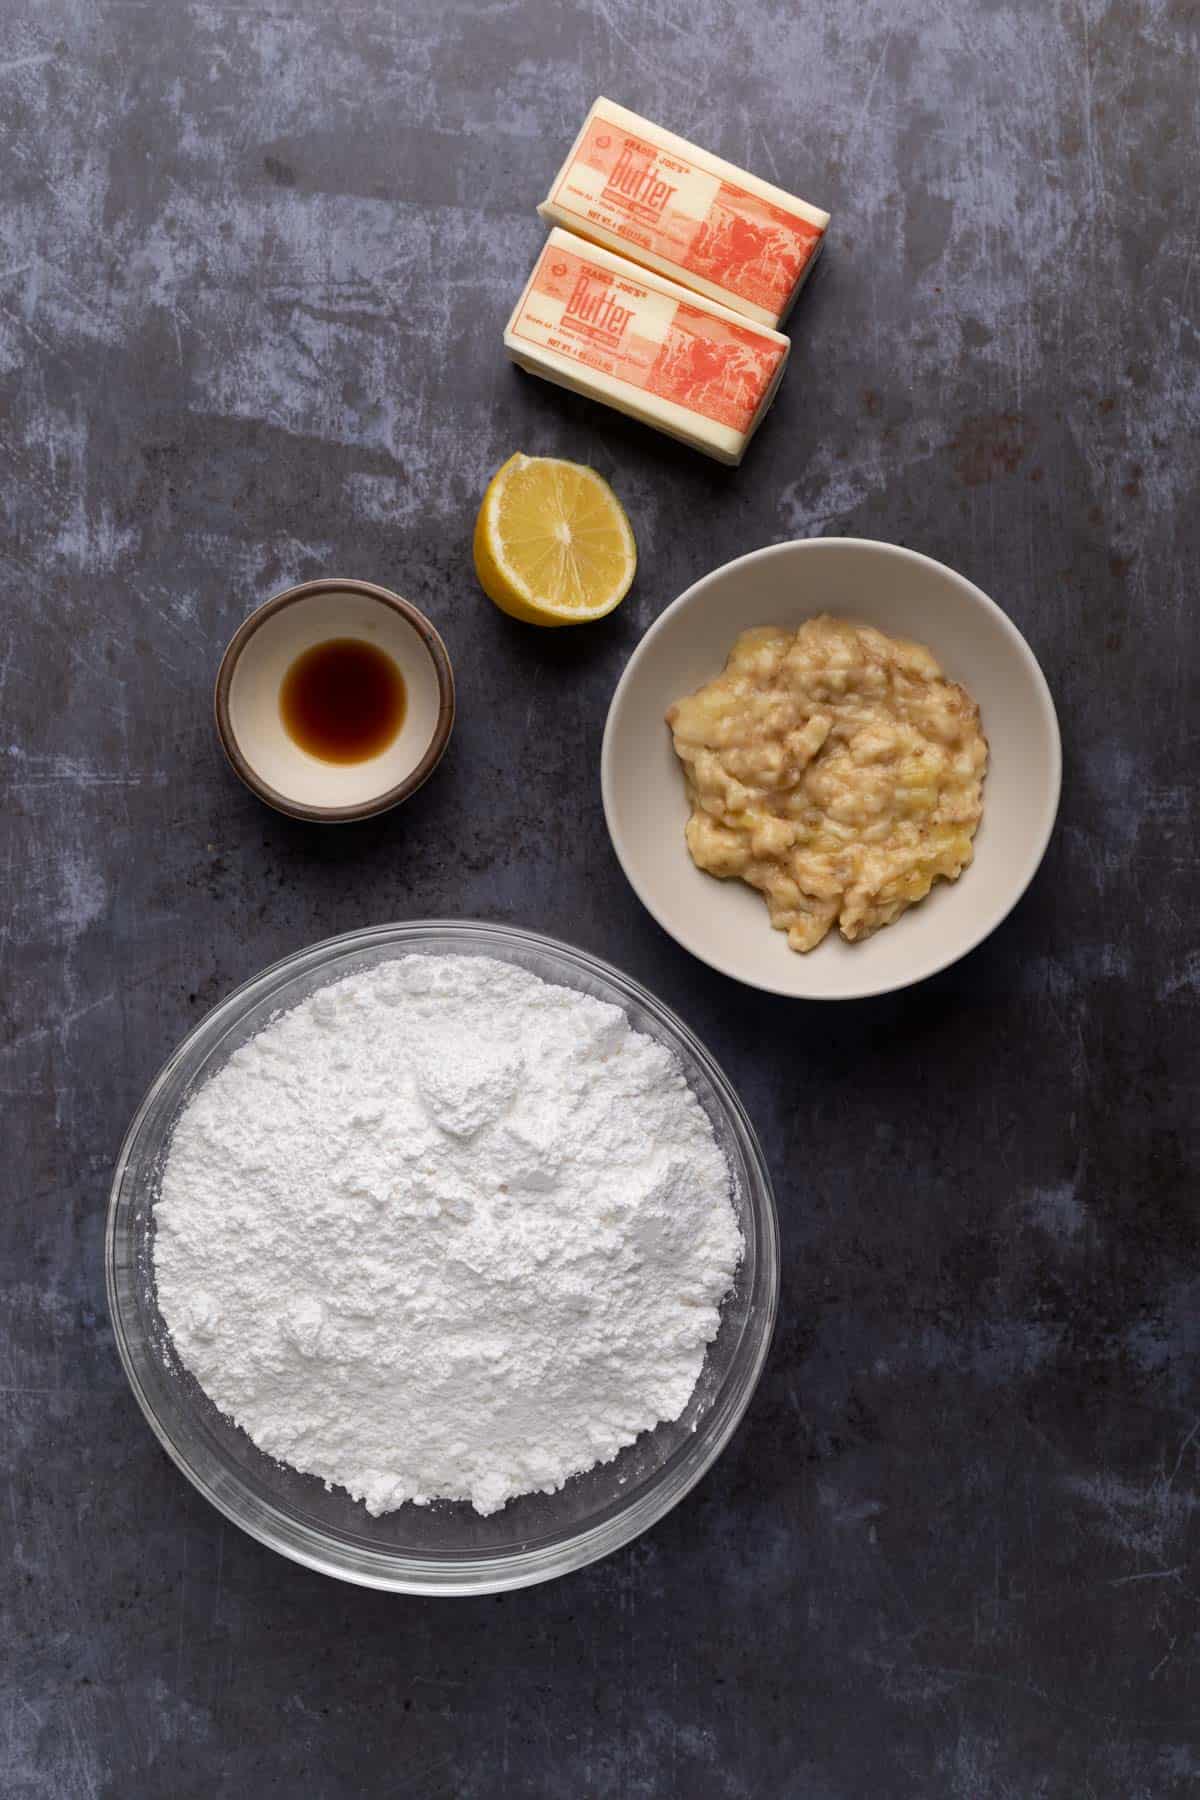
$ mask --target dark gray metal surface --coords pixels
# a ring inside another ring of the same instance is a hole
[[[797,1796],[801,1800],[1195,1795],[1200,1790],[1198,1262],[1195,581],[1200,548],[1199,16],[1187,0],[828,0],[806,7],[707,0],[141,4],[139,0],[10,0],[0,19],[0,708],[4,1202],[0,1225],[2,1531],[0,1788],[5,1796]],[[739,1085],[776,1171],[786,1249],[782,1324],[757,1403],[717,1470],[646,1540],[569,1581],[498,1600],[433,1604],[355,1592],[294,1568],[221,1523],[159,1453],[122,1380],[104,1307],[101,1246],[108,1174],[125,1124],[162,1058],[209,1004],[260,966],[309,941],[367,922],[433,914],[492,916],[551,931],[614,960],[679,1008]],[[640,911],[609,851],[598,798],[598,748],[608,695],[639,633],[694,576],[765,541],[814,533],[878,535],[943,558],[1000,600],[1041,657],[1059,706],[1066,751],[1064,809],[1046,866],[1014,917],[968,961],[917,991],[863,1005],[811,1008],[742,991],[688,959]],[[499,331],[542,236],[532,208],[595,93],[604,91],[832,208],[830,252],[794,317],[795,356],[775,411],[741,472],[728,472],[506,367]],[[209,711],[218,653],[248,608],[289,581],[335,571],[392,584],[430,612],[456,660],[460,724],[442,771],[403,812],[355,829],[311,829],[265,812],[222,766]],[[468,533],[487,476],[515,447],[593,460],[627,501],[643,554],[636,591],[614,620],[577,634],[538,634],[498,616],[473,585]]]

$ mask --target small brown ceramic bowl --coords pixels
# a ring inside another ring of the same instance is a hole
[[[224,751],[238,776],[260,798],[279,811],[301,819],[336,823],[365,818],[386,811],[410,797],[432,773],[447,747],[456,713],[452,666],[441,637],[429,620],[408,601],[381,587],[360,580],[328,579],[305,582],[269,599],[246,619],[229,642],[218,672],[215,694],[216,725]],[[352,763],[329,762],[302,749],[285,728],[280,703],[282,682],[298,656],[329,639],[357,638],[387,653],[399,667],[406,691],[405,715],[396,736],[377,755]]]

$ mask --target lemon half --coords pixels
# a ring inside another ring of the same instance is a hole
[[[515,454],[500,468],[488,486],[477,517],[473,543],[476,573],[489,599],[511,616],[540,626],[555,627],[598,619],[613,610],[627,594],[636,570],[636,544],[627,515],[607,481],[593,470],[570,461]]]

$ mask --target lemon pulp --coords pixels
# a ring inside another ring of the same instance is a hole
[[[491,480],[478,513],[474,537],[474,562],[480,583],[493,602],[511,616],[543,626],[559,626],[596,619],[614,610],[629,590],[636,568],[636,545],[626,513],[607,481],[595,471],[576,462],[514,454]]]

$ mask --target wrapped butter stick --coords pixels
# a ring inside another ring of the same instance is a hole
[[[830,214],[694,145],[602,97],[595,102],[539,213],[547,222],[578,233],[766,325],[777,328],[785,318],[823,246]]]
[[[605,403],[727,464],[737,464],[773,398],[791,347],[787,338],[599,247],[558,229],[551,232],[503,336],[511,360],[531,373]]]

